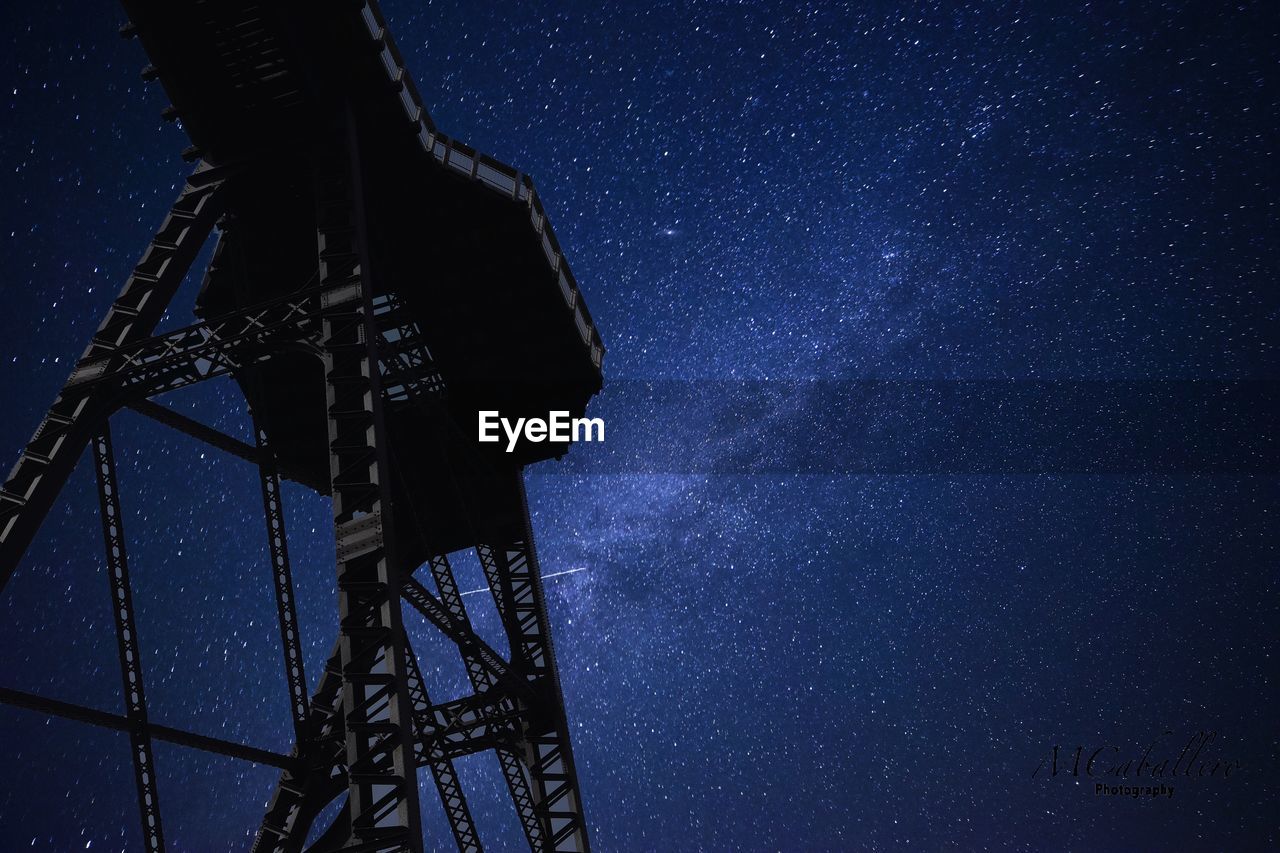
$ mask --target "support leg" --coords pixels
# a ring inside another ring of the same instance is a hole
[[[516,472],[514,485],[519,501],[519,515],[497,533],[493,547],[477,549],[512,647],[512,665],[524,672],[542,695],[551,713],[541,717],[541,725],[528,731],[526,760],[532,785],[533,806],[544,835],[543,847],[548,850],[586,852],[589,848],[575,769],[538,563],[534,546],[522,473]]]
[[[284,660],[285,676],[289,691],[290,706],[298,748],[301,752],[305,747],[309,714],[301,642],[298,625],[280,489],[280,479],[274,453],[266,433],[255,417],[254,426],[273,580]]]
[[[148,721],[137,631],[128,572],[128,563],[114,457],[109,429],[104,422],[101,432],[92,441],[106,551],[113,614],[116,631],[136,784],[146,850],[150,853],[162,853],[164,845]]]
[[[533,796],[527,775],[519,758],[509,749],[497,749],[497,755],[501,770],[527,842],[533,852],[543,849],[546,833],[535,809]],[[447,557],[441,554],[430,561],[431,572],[442,602],[453,622],[471,632],[472,626]],[[463,650],[462,655],[468,676],[474,690],[478,693],[493,687],[495,681],[490,669],[484,666],[474,651]],[[486,577],[494,590],[499,589],[497,562],[492,558],[492,549],[482,545],[477,548]],[[505,597],[494,594],[503,623],[507,623]]]
[[[411,709],[405,676],[398,568],[393,551],[392,512],[382,393],[375,346],[376,337],[359,171],[352,120],[348,115],[349,146],[340,156],[323,158],[317,172],[320,283],[325,289],[322,339],[327,390],[330,462],[337,551],[340,636],[352,842],[380,849],[422,851],[422,838],[415,767]]]

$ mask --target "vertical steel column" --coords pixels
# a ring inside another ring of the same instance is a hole
[[[317,170],[317,218],[322,296],[323,354],[326,377],[331,478],[337,551],[341,655],[352,839],[372,849],[422,851],[422,842],[411,709],[404,669],[403,631],[399,601],[399,569],[392,550],[390,473],[376,342],[359,158],[353,116],[347,111],[348,144],[343,150],[322,152]]]
[[[128,570],[128,563],[114,457],[109,428],[104,421],[101,431],[92,441],[107,561],[107,566],[126,708],[126,716],[130,724],[130,741],[146,851],[158,853],[165,850],[155,778],[155,768],[149,733],[141,661]]]
[[[305,752],[309,712],[307,690],[288,551],[277,461],[266,432],[254,415],[254,429],[258,454],[258,465],[263,498],[273,582],[284,661],[285,676],[289,691],[291,713],[299,755]]]

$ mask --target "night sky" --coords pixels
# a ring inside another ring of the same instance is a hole
[[[598,850],[1256,850],[1277,848],[1277,458],[1245,453],[1216,465],[1074,464],[1068,435],[1041,466],[959,463],[926,430],[941,402],[907,424],[874,407],[840,406],[796,380],[883,380],[907,392],[923,381],[1036,380],[1045,401],[1064,380],[1276,380],[1278,14],[1274,3],[924,5],[804,3],[485,4],[386,0],[383,11],[439,128],[533,175],[608,349],[602,410],[619,438],[527,472],[543,573],[585,569],[547,581],[553,629],[592,841]],[[114,3],[4,3],[0,14],[0,452],[16,458],[183,182],[183,133],[159,118],[164,92],[140,81],[144,52],[115,34],[124,14]],[[113,419],[152,720],[286,752],[291,738],[256,474],[247,465],[126,411]],[[0,684],[122,713],[92,472],[82,463],[0,601]],[[138,850],[137,810],[125,735],[0,707],[0,850]],[[246,850],[278,772],[158,742],[160,795],[170,850]],[[1241,762],[1230,778],[1172,780],[1174,797],[1153,801],[1094,796],[1094,779],[1031,776],[1054,745],[1173,751],[1198,731],[1218,732],[1202,756]],[[312,683],[337,629],[329,503],[287,483],[288,527]],[[484,839],[494,849],[517,849],[520,832],[490,755],[459,762]],[[220,379],[164,401],[227,432],[248,437],[236,386]],[[891,423],[911,447],[907,462],[859,470],[848,424]],[[413,615],[410,631],[437,698],[463,693],[457,657]],[[738,453],[780,425],[808,440],[815,466],[755,466]],[[687,429],[663,464],[649,464],[650,423],[675,418]],[[429,776],[420,774],[429,843],[451,843]],[[191,323],[191,287],[180,293],[165,326]],[[739,412],[731,389],[742,379],[766,390]],[[639,391],[639,380],[672,380],[674,403]],[[458,559],[463,589],[484,586],[475,559]],[[470,596],[481,632],[497,638],[496,617]],[[978,425],[1019,439],[1017,420]]]

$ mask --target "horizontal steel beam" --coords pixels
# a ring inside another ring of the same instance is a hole
[[[151,737],[184,746],[283,769],[292,769],[297,761],[293,758],[258,748],[235,743],[154,723],[148,722],[147,727]],[[0,703],[45,713],[119,731],[131,731],[131,722],[123,716],[71,703],[63,702],[0,686]]]

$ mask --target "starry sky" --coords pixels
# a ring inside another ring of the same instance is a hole
[[[1095,388],[1121,408],[1130,387],[1154,388],[1172,411],[1189,398],[1193,438],[1213,382],[1250,380],[1243,406],[1266,433],[1277,370],[1277,15],[1274,3],[963,4],[700,2],[495,4],[385,0],[384,13],[440,129],[533,175],[606,344],[606,442],[527,472],[543,570],[549,601],[588,821],[597,850],[1270,849],[1276,848],[1277,452],[1214,439],[1191,466],[1141,452],[1103,465],[1071,432],[1046,432],[1057,388]],[[184,135],[159,119],[164,93],[140,81],[143,51],[115,35],[124,13],[113,3],[0,5],[0,447],[16,457],[182,183]],[[291,737],[255,472],[126,411],[113,419],[152,720],[286,752]],[[0,684],[122,712],[92,473],[81,465],[0,601]],[[124,735],[0,707],[0,850],[138,849],[137,811]],[[159,743],[155,750],[170,850],[245,850],[276,777],[275,770]],[[1052,747],[1119,745],[1129,755],[1161,736],[1179,744],[1201,729],[1219,733],[1209,753],[1242,765],[1231,778],[1181,780],[1167,801],[1095,797],[1091,780],[1031,775]],[[327,501],[286,483],[290,539],[309,674],[317,676],[334,634],[333,543]],[[1030,381],[1018,412],[1040,411],[1034,430],[987,404],[968,427],[1006,439],[999,454],[933,437],[929,424],[952,417],[945,394],[918,400],[922,386]],[[516,850],[520,833],[491,757],[458,763],[487,843]],[[229,433],[248,436],[236,386],[219,380],[165,401]],[[410,631],[436,697],[461,694],[463,676],[449,649],[411,616]],[[422,778],[428,842],[444,850],[447,830],[428,778]],[[455,561],[464,590],[484,586],[474,557]],[[183,289],[165,325],[190,323],[191,287]],[[470,596],[480,632],[497,638],[496,618]],[[682,424],[679,439],[655,438],[654,422]],[[768,457],[770,437],[786,432],[788,452]],[[891,393],[846,394],[871,379]],[[869,435],[882,455],[860,464]]]

